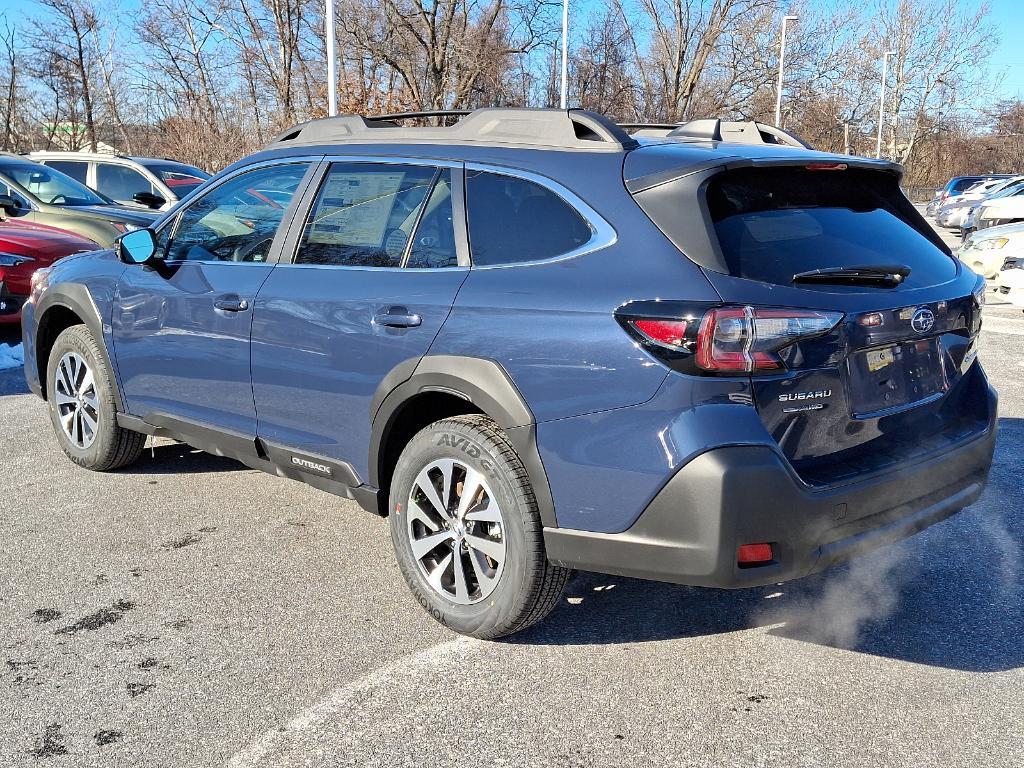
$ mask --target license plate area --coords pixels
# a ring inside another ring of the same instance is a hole
[[[896,343],[859,352],[848,357],[847,363],[851,410],[856,418],[874,417],[882,413],[901,409],[932,398],[946,391],[949,383],[944,364],[944,358],[937,337]]]

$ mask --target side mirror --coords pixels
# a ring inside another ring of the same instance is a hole
[[[148,262],[154,257],[156,250],[156,244],[154,233],[149,229],[138,229],[125,234],[118,240],[117,249],[118,255],[121,261],[128,264],[144,264]]]
[[[165,205],[166,201],[163,197],[149,192],[138,192],[133,195],[133,200],[152,209],[158,209]]]
[[[21,210],[21,206],[18,200],[9,195],[0,194],[0,208],[10,215],[16,215]]]

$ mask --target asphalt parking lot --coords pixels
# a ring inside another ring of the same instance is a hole
[[[1024,701],[1024,532],[1021,460],[1024,435],[1024,314],[990,295],[980,356],[1001,395],[1000,436],[990,486],[980,503],[907,542],[801,582],[738,592],[702,590],[587,574],[576,575],[561,605],[545,624],[504,643],[453,637],[419,610],[393,563],[386,522],[363,513],[352,503],[164,440],[132,468],[110,475],[89,474],[64,459],[51,435],[45,406],[27,393],[17,369],[0,375],[0,766],[418,766],[422,765],[551,766],[1005,766],[1020,763]]]

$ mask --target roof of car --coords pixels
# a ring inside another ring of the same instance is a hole
[[[85,150],[78,151],[62,150],[37,150],[23,156],[29,158],[39,157],[51,159],[88,160],[121,161],[135,162],[143,165],[157,163],[174,163],[184,165],[188,164],[168,158],[159,158],[140,156],[132,156],[115,153],[103,152],[93,152]]]
[[[776,127],[750,121],[731,122],[714,119],[659,125],[632,124],[621,126],[605,116],[584,110],[488,108],[473,111],[409,113],[368,117],[348,115],[311,121],[284,131],[259,153],[236,163],[236,167],[275,157],[326,154],[394,156],[504,163],[558,176],[559,170],[583,164],[595,172],[602,163],[600,157],[628,156],[624,168],[621,159],[609,164],[621,169],[627,183],[666,174],[675,176],[705,167],[736,163],[840,162],[901,172],[900,166],[887,162],[814,151],[798,138]],[[401,124],[408,119],[425,117],[461,117],[453,125],[416,127]]]

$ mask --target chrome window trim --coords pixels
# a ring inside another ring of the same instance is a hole
[[[577,195],[558,182],[545,176],[532,172],[513,168],[482,163],[466,163],[465,167],[467,174],[471,171],[478,171],[513,177],[534,183],[557,195],[586,221],[593,233],[591,239],[586,243],[566,253],[542,259],[487,265],[472,265],[473,270],[502,269],[544,265],[576,258],[601,250],[615,244],[618,238],[616,230],[598,213]],[[466,199],[468,208],[469,191],[467,181]]]

